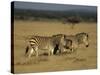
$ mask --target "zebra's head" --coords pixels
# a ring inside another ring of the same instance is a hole
[[[84,33],[80,33],[76,34],[76,37],[79,44],[84,44],[87,48],[89,46],[89,42],[88,38],[89,40],[89,35],[88,34],[83,32]]]

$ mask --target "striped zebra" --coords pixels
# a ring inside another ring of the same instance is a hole
[[[65,37],[63,34],[62,36],[56,37],[51,37],[37,36],[33,36],[29,38],[28,43],[28,47],[27,45],[25,54],[26,56],[29,51],[28,57],[30,58],[32,55],[34,51],[36,55],[37,58],[39,54],[39,50],[43,50],[46,51],[44,50],[48,51],[48,55],[53,55],[54,54],[55,46],[56,48],[58,44],[60,46],[59,49],[63,49],[63,46],[67,43],[65,41]]]
[[[66,35],[66,39],[68,39],[72,40],[72,52],[77,49],[80,45],[84,45],[86,47],[90,46],[89,45],[89,40],[88,42],[89,36],[87,33],[83,32],[79,33],[75,34],[77,35]]]
[[[89,40],[88,42],[89,36],[87,33],[81,32],[83,33],[78,33],[75,35],[65,35],[66,45],[63,47],[67,50],[68,49],[70,49],[70,52],[75,52],[73,51],[77,50],[78,47],[82,44],[86,46],[87,48],[89,45]],[[56,34],[58,35],[53,35],[56,37],[63,35],[65,34]],[[59,49],[60,54],[61,52],[61,50]],[[71,42],[66,42],[69,40]],[[56,55],[57,50],[55,53]],[[65,50],[63,49],[62,49],[63,51]]]

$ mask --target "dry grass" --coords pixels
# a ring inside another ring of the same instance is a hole
[[[89,69],[93,69],[97,67],[97,42],[96,35],[97,37],[96,23],[81,23],[77,25],[76,25],[74,29],[71,29],[70,25],[66,24],[62,24],[61,22],[49,22],[31,21],[15,21],[14,24],[14,63],[14,72],[17,73],[22,73],[33,72],[31,73],[38,72],[42,72],[55,71],[72,70]],[[77,53],[67,54],[58,55],[48,56],[38,56],[41,58],[36,59],[34,55],[29,61],[25,56],[24,56],[26,44],[25,39],[27,36],[32,35],[49,36],[56,34],[60,34],[60,33],[69,35],[78,33],[79,32],[87,32],[90,36],[90,41],[89,39],[90,45],[88,48],[82,47],[84,48],[79,48],[77,51]]]

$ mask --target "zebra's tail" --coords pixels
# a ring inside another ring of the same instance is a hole
[[[29,48],[29,46],[26,47],[25,56],[26,56],[28,52]]]

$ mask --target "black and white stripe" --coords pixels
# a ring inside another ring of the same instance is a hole
[[[75,35],[66,35],[66,39],[68,39],[72,40],[72,47],[73,51],[77,49],[79,46],[84,45],[87,47],[89,46],[89,40],[88,42],[89,36],[87,33],[81,32],[83,33],[78,33]]]
[[[41,36],[32,36],[29,38],[28,45],[26,48],[25,56],[28,52],[30,53],[28,55],[30,58],[34,51],[37,57],[38,55],[39,50],[45,50],[43,51],[47,50],[48,51],[48,55],[52,55],[56,53],[54,53],[55,48],[59,49],[63,49],[63,47],[64,47],[66,43],[65,40],[65,36],[63,35],[58,37],[54,36],[49,37]],[[59,48],[57,48],[58,45]],[[31,51],[29,51],[29,50],[30,50]]]
[[[88,42],[89,37],[88,33],[80,32],[82,33],[77,33],[76,35],[72,35],[58,34],[53,36],[56,37],[64,35],[66,42],[66,46],[65,44],[64,49],[61,50],[67,49],[70,49],[70,52],[72,52],[76,51],[78,47],[82,44],[86,46],[87,48],[89,45],[89,40]],[[60,48],[59,51],[61,51]],[[55,51],[55,53],[56,53],[56,52]]]

